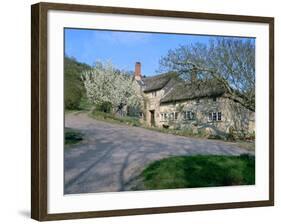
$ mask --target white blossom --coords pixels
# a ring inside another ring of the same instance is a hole
[[[126,106],[133,107],[138,107],[140,104],[140,98],[138,92],[137,84],[132,76],[120,71],[115,69],[111,63],[98,63],[90,70],[84,71],[81,76],[86,90],[87,97],[90,102],[94,104],[99,104],[105,102],[110,102],[112,105],[115,112],[118,108]]]

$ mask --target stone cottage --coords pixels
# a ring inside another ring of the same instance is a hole
[[[158,75],[151,77],[143,77],[141,73],[141,63],[137,62],[135,66],[135,81],[139,84],[140,90],[143,100],[143,106],[141,114],[141,118],[146,125],[162,128],[187,129],[196,132],[202,130],[211,134],[218,135],[223,135],[233,131],[245,133],[254,133],[255,127],[255,112],[249,110],[238,103],[228,98],[225,90],[221,84],[214,80],[203,81],[199,81],[187,83],[180,79],[178,75],[174,73],[167,73]]]

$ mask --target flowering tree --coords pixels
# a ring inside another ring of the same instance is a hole
[[[127,73],[123,72],[119,70],[115,69],[111,63],[102,63],[98,62],[91,70],[84,71],[81,76],[86,90],[87,97],[90,102],[94,104],[110,103],[112,105],[114,112],[118,112],[123,110],[125,106],[138,108],[140,105],[140,97],[138,93],[137,83],[134,80],[132,76]]]

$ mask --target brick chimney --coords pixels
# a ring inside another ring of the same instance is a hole
[[[135,79],[137,80],[141,80],[141,63],[140,62],[136,62],[135,67]]]

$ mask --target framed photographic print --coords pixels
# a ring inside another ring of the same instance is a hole
[[[31,217],[39,221],[50,220],[131,215],[266,206],[272,206],[274,202],[274,18],[189,12],[48,3],[32,4],[32,67],[32,200]]]

